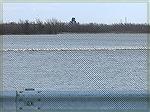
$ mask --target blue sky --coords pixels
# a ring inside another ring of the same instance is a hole
[[[147,4],[145,3],[4,3],[3,6],[3,21],[6,22],[13,22],[11,21],[17,22],[20,20],[18,19],[34,21],[37,19],[39,19],[43,21],[53,18],[60,20],[64,22],[69,22],[72,17],[75,17],[77,22],[84,23],[104,23],[109,24],[116,23],[125,22],[125,17],[127,18],[127,22],[136,23],[146,23],[147,21]]]

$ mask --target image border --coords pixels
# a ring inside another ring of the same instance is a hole
[[[3,67],[2,69],[3,63],[3,55],[2,51],[3,47],[3,35],[0,34],[0,94],[2,97],[3,85]],[[0,1],[0,23],[3,23],[3,4],[1,0]],[[0,103],[0,112],[3,112],[3,103]],[[0,96],[0,100],[2,100],[3,101],[1,97]]]
[[[150,26],[150,0],[0,0],[0,22],[3,22],[3,3],[146,3],[147,5],[147,22]],[[148,33],[147,36],[147,88],[148,96],[150,93],[150,51],[149,53],[150,47],[150,33]],[[3,67],[2,69],[3,62],[3,58],[2,54],[0,54],[0,91],[3,91]],[[117,110],[119,109],[115,110],[111,110],[107,109],[108,110],[102,110],[103,112],[107,111],[116,112],[143,112],[143,110]],[[0,53],[3,53],[1,51],[2,51],[3,47],[3,35],[0,35],[0,50],[1,50]],[[147,109],[148,107],[148,111],[150,111],[149,106],[150,106],[150,97],[149,95],[148,98],[148,103],[149,107],[148,105]],[[2,110],[2,106],[4,105],[0,105],[0,111],[3,112]],[[0,94],[2,94],[1,92]]]

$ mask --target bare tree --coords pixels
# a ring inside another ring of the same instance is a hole
[[[28,20],[22,21],[21,19],[18,23],[12,22],[8,23],[4,23],[0,24],[0,34],[36,34],[56,34],[65,32],[76,33],[150,33],[150,25],[148,24],[138,24],[128,23],[122,24],[124,23],[116,24],[110,24],[112,25],[103,24],[91,23],[87,24],[71,23],[66,23],[59,21],[55,19],[50,19],[45,22],[43,22],[38,19],[34,22],[29,22]]]

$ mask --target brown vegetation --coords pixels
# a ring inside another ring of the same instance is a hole
[[[46,22],[41,22],[43,21],[38,20],[35,22],[30,22],[27,20],[18,22],[18,23],[13,22],[9,23],[6,23],[0,24],[0,33],[1,35],[12,34],[22,35],[37,34],[55,34],[67,32],[68,33],[150,33],[150,26],[147,24],[133,24],[129,23],[123,24],[124,23],[117,24],[113,24],[109,25],[105,24],[95,24],[97,23],[82,24],[76,23],[74,24],[70,22],[71,23],[66,23],[58,21],[54,19],[53,19]]]

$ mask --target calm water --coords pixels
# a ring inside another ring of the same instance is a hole
[[[27,36],[29,35],[17,36],[14,35],[10,36],[4,36],[3,57],[3,78],[4,90],[22,90],[26,88],[33,88],[41,90],[78,91],[98,91],[118,93],[147,93],[147,50],[145,49],[147,46],[147,34],[60,34],[58,35],[39,35]],[[144,101],[140,102],[133,102],[127,103],[128,107],[121,107],[125,104],[120,102],[120,107],[116,101],[116,103],[112,102],[112,108],[129,108],[146,109],[147,105],[148,104]],[[91,108],[99,103],[103,106],[97,108],[107,108],[110,102],[97,102],[93,103],[94,101],[88,105],[93,105]],[[80,103],[80,101],[74,106],[76,106]],[[132,108],[131,105],[136,106]]]
[[[21,90],[25,88],[29,88],[52,90],[88,90],[123,91],[138,91],[145,92],[147,89],[147,50],[145,50],[147,43],[147,34],[60,34],[58,35],[36,35],[30,36],[26,35],[20,36],[4,36],[4,40],[3,69],[3,76],[4,90]],[[125,48],[132,48],[135,50],[122,50]],[[83,50],[80,48],[87,48],[89,50]],[[61,49],[68,49],[66,50],[59,50]],[[119,50],[115,50],[116,47]],[[108,50],[103,48],[108,48]],[[109,48],[114,48],[112,50]],[[34,48],[35,50],[31,50]],[[79,48],[82,50],[77,49]]]

